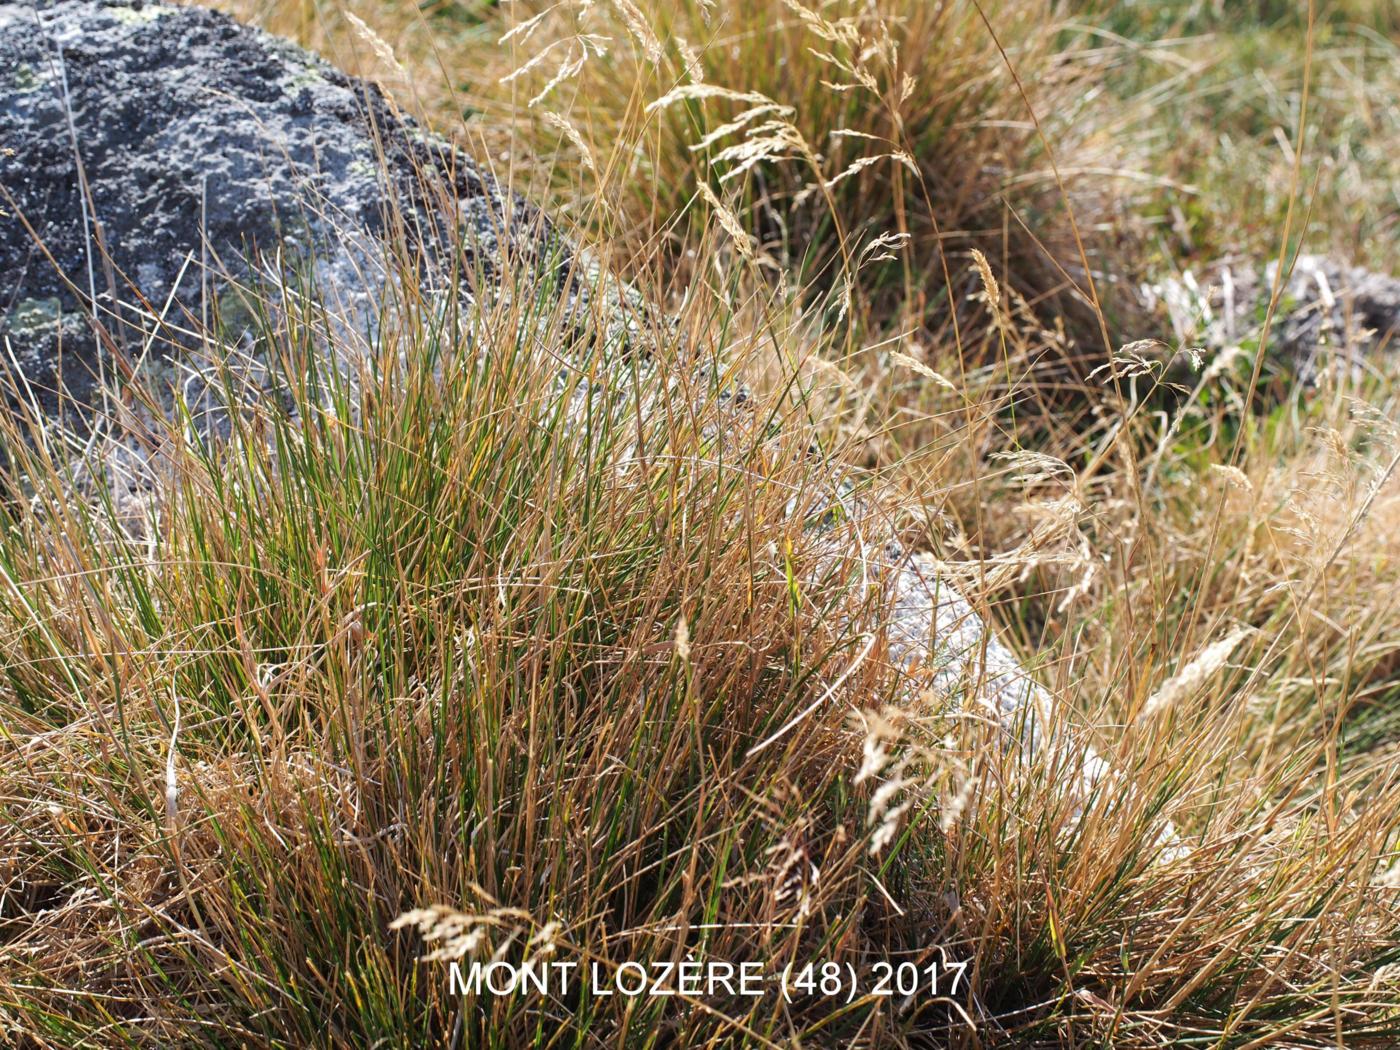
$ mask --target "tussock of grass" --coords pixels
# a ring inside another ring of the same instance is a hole
[[[391,79],[397,99],[442,118],[469,101],[507,129],[478,143],[501,171],[544,194],[675,323],[639,316],[625,345],[614,316],[566,317],[535,274],[502,268],[504,294],[470,307],[429,291],[409,250],[396,251],[377,334],[362,347],[303,278],[249,291],[246,329],[209,331],[211,398],[158,413],[164,394],[132,385],[112,438],[144,450],[143,484],[108,497],[102,448],[86,465],[37,421],[6,417],[0,575],[0,1033],[21,1045],[1391,1046],[1400,1038],[1395,701],[1400,636],[1394,379],[1339,380],[1262,408],[1236,371],[1205,366],[1194,394],[1161,398],[1159,365],[1124,351],[1091,379],[1043,366],[1087,353],[1111,318],[1094,312],[1089,336],[1060,320],[1055,288],[1106,266],[1138,233],[1113,221],[1133,199],[1088,172],[1087,149],[1141,157],[1120,123],[1093,118],[1126,50],[1094,49],[1028,4],[890,4],[560,8],[499,44],[537,11],[351,5],[365,25],[337,39]],[[1057,696],[1037,750],[887,660],[888,593],[863,553],[891,536],[930,549]],[[830,959],[870,977],[877,962],[968,963],[965,982],[942,997],[459,997],[446,962],[494,955],[602,965],[699,957],[783,966]],[[602,27],[611,40],[531,107],[581,33]],[[325,45],[339,22],[279,4],[268,18]],[[702,149],[689,149],[762,98],[775,106]],[[541,136],[584,162],[540,172]],[[751,167],[725,149],[768,136]],[[494,82],[539,54],[554,55],[503,86]],[[208,399],[225,425],[201,437]],[[1091,746],[1106,764],[1084,779]]]
[[[134,535],[117,510],[73,507],[55,470],[26,451],[8,481],[16,500],[43,481],[5,537],[7,699],[4,710],[10,863],[6,899],[7,1008],[57,1043],[154,1010],[145,1038],[169,1044],[193,1037],[189,1011],[266,1041],[363,1043],[450,1028],[445,988],[404,985],[417,945],[386,933],[397,912],[420,900],[519,901],[578,940],[631,936],[611,950],[649,953],[681,939],[645,932],[652,924],[780,920],[808,901],[807,853],[824,868],[821,907],[855,917],[868,888],[859,839],[832,840],[833,825],[852,805],[837,756],[853,747],[839,707],[799,724],[774,748],[750,759],[745,749],[789,720],[824,668],[848,652],[854,616],[833,611],[853,599],[842,574],[814,580],[800,508],[816,496],[801,444],[731,418],[717,437],[718,386],[696,381],[693,360],[624,360],[618,347],[562,337],[571,328],[518,303],[468,318],[415,302],[385,324],[375,358],[387,364],[349,379],[317,365],[330,334],[314,310],[261,314],[259,344],[273,363],[273,393],[233,416],[227,443],[162,431],[160,511]],[[326,1010],[353,995],[366,1007],[325,1030]],[[230,372],[225,405],[249,402]],[[732,879],[753,880],[756,893],[722,894]],[[344,970],[348,944],[365,953]]]

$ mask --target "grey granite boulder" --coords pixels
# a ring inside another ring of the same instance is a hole
[[[175,360],[211,315],[232,316],[230,284],[304,269],[319,289],[332,289],[347,327],[372,322],[386,233],[393,229],[414,253],[451,265],[461,257],[467,284],[495,281],[506,252],[518,253],[564,296],[587,297],[588,288],[573,252],[539,211],[502,189],[465,156],[399,113],[373,84],[346,76],[308,52],[211,11],[135,0],[0,0],[0,332],[37,401],[51,411],[61,388],[81,402],[92,402],[101,377],[118,378],[125,363]]]

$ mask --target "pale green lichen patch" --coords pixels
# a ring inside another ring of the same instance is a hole
[[[298,89],[325,83],[325,78],[322,74],[314,65],[308,63],[289,67],[289,76],[286,82],[289,89]]]
[[[236,339],[243,330],[257,326],[257,318],[250,306],[249,293],[234,286],[226,286],[217,293],[215,304],[215,315],[217,327],[221,329],[227,337]]]
[[[152,22],[173,12],[174,8],[153,5],[137,8],[126,6],[119,6],[108,9],[123,24],[143,24]]]
[[[279,79],[284,88],[292,90],[326,83],[326,76],[319,62],[312,56],[286,41],[270,39],[267,42],[267,49],[279,58],[285,70],[285,75]]]
[[[14,87],[17,92],[26,93],[38,90],[47,78],[45,73],[36,69],[28,63],[20,63],[14,71]]]
[[[62,314],[62,304],[56,296],[49,298],[31,298],[20,300],[3,321],[3,327],[9,334],[20,335],[41,334],[60,325]]]

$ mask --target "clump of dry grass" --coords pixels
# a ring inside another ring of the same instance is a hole
[[[811,4],[790,0],[718,5],[705,0],[641,5],[620,1],[600,4],[513,4],[464,31],[426,23],[410,9],[363,4],[359,12],[423,71],[414,96],[425,113],[453,123],[466,111],[489,156],[611,245],[626,268],[656,267],[683,289],[692,279],[697,210],[689,207],[701,184],[721,194],[755,242],[762,266],[831,296],[826,308],[870,336],[917,330],[941,353],[981,361],[996,357],[997,344],[964,266],[969,249],[981,249],[1045,327],[1065,321],[1082,344],[1073,355],[1099,360],[1105,351],[1097,306],[1131,312],[1135,201],[1146,184],[1133,132],[1139,107],[1105,96],[1105,79],[1122,57],[1075,25],[1067,8],[1045,11],[1020,2]],[[357,33],[336,33],[285,10],[251,7],[269,25],[358,58],[360,68],[382,76],[393,71]]]
[[[427,301],[409,270],[356,377],[323,366],[342,334],[308,288],[279,288],[254,325],[273,389],[251,398],[236,368],[225,378],[231,433],[219,443],[195,440],[180,417],[140,439],[160,449],[151,518],[134,522],[120,506],[74,502],[64,467],[10,423],[15,462],[5,479],[15,516],[3,546],[6,690],[3,701],[6,864],[0,939],[7,977],[0,995],[7,1030],[60,1045],[104,1037],[171,1046],[231,1032],[243,1043],[364,1044],[387,1038],[420,1043],[463,1023],[481,1034],[520,1023],[518,1005],[503,1001],[464,1021],[446,986],[416,966],[417,944],[390,923],[418,901],[516,908],[606,961],[668,957],[701,930],[714,952],[792,958],[827,926],[858,944],[880,930],[863,905],[876,886],[865,864],[864,791],[850,792],[845,777],[859,743],[839,701],[795,719],[869,633],[873,602],[802,524],[833,482],[810,470],[810,434],[781,393],[734,414],[725,372],[700,372],[704,345],[655,331],[643,360],[598,337],[616,322],[601,316],[579,331],[528,290],[459,318]],[[604,1037],[662,1022],[666,1002],[640,1012],[604,1009],[589,1023]],[[680,1021],[696,1034],[745,1031],[743,1011]],[[840,696],[880,692],[883,671],[856,663]],[[328,1019],[349,996],[364,1008]]]

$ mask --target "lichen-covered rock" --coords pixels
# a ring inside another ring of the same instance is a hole
[[[906,670],[921,671],[920,684],[943,696],[956,697],[966,692],[977,707],[1019,733],[1034,733],[1036,725],[1047,721],[1052,704],[1049,695],[1005,645],[994,636],[964,596],[941,575],[931,555],[905,552],[892,544],[886,552],[892,601],[887,643],[891,659]]]
[[[1269,329],[1266,353],[1307,380],[1331,368],[1353,369],[1372,367],[1385,352],[1400,349],[1400,279],[1316,255],[1299,256],[1282,284]],[[1256,347],[1267,315],[1279,267],[1276,260],[1262,266],[1237,263],[1219,263],[1199,278],[1190,273],[1145,288],[1148,303],[1162,305],[1179,342],[1222,351]]]
[[[307,52],[212,11],[135,0],[0,0],[0,331],[44,409],[53,409],[59,389],[91,403],[98,376],[113,376],[112,354],[155,362],[181,348],[228,297],[223,280],[306,269],[319,288],[330,289],[350,329],[372,314],[386,231],[403,229],[410,248],[447,265],[460,249],[471,279],[495,280],[507,253],[515,253],[568,296],[587,296],[587,283],[570,248],[538,211],[502,189],[458,150],[423,132],[371,84],[346,76]]]

